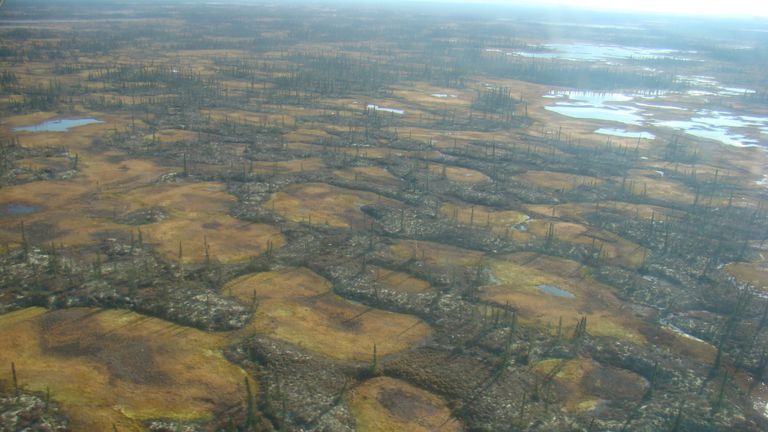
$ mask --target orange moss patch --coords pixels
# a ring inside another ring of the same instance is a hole
[[[270,225],[253,223],[238,220],[226,215],[220,215],[213,218],[189,219],[173,219],[150,225],[145,227],[145,242],[154,245],[164,258],[170,260],[178,260],[179,246],[181,241],[183,262],[188,263],[192,262],[199,263],[206,259],[205,246],[207,242],[209,258],[226,263],[245,261],[266,251],[270,241],[275,249],[284,244],[284,238],[278,229]]]
[[[379,288],[391,291],[413,294],[434,292],[434,290],[428,282],[424,280],[416,278],[406,273],[396,271],[383,268],[376,266],[369,266],[369,271],[373,273],[375,282]]]
[[[201,110],[201,114],[208,115],[213,119],[220,122],[227,122],[233,124],[268,125],[291,125],[295,123],[295,119],[292,115],[280,114],[271,114],[246,111]],[[231,88],[238,88],[240,89],[248,87],[247,83],[241,81],[239,85],[234,81],[229,81],[228,83]]]
[[[528,171],[521,175],[515,176],[515,178],[523,182],[533,185],[537,187],[553,189],[569,191],[583,185],[599,185],[604,181],[595,177],[586,176],[550,171]]]
[[[180,326],[127,311],[77,308],[50,312],[40,308],[30,308],[0,316],[0,361],[4,364],[15,362],[21,388],[42,393],[49,387],[52,398],[61,403],[64,411],[70,419],[72,430],[107,431],[115,424],[120,431],[142,431],[141,421],[154,418],[167,418],[183,420],[201,420],[211,416],[218,403],[224,406],[239,403],[243,390],[244,371],[224,359],[220,349],[224,341],[222,336]],[[0,384],[6,391],[11,389],[10,377],[3,373]]]
[[[313,144],[309,144],[300,142],[294,142],[292,143],[286,143],[284,147],[288,150],[298,152],[316,152],[322,150],[322,146]]]
[[[58,116],[58,113],[52,112],[41,112],[43,111],[28,114],[12,116],[8,116],[3,119],[3,126],[7,128],[9,131],[17,127],[33,125],[49,120],[51,120]]]
[[[201,262],[205,256],[203,244],[207,236],[211,256],[222,261],[240,261],[263,252],[270,240],[275,248],[283,245],[283,238],[276,228],[266,225],[249,223],[237,220],[227,215],[235,198],[224,191],[224,185],[218,182],[157,184],[157,179],[165,170],[152,162],[132,159],[120,160],[121,152],[111,151],[98,154],[83,153],[79,162],[80,171],[78,176],[68,181],[36,182],[5,188],[0,201],[0,206],[16,203],[24,203],[36,207],[36,211],[26,215],[0,218],[0,240],[12,244],[20,243],[19,223],[23,220],[27,227],[45,226],[47,231],[42,243],[55,242],[68,246],[88,244],[96,241],[97,235],[127,233],[131,228],[115,223],[114,218],[126,212],[148,207],[162,207],[169,215],[169,219],[143,228],[147,242],[155,245],[164,257],[175,260],[178,256],[179,240],[185,245],[184,262]]]
[[[269,201],[264,204],[265,207],[271,209],[289,220],[299,223],[326,224],[330,226],[345,228],[351,226],[362,226],[365,217],[360,208],[364,205],[378,203],[397,208],[402,205],[398,202],[373,193],[352,190],[319,183],[303,184],[292,185],[279,192],[273,194]]]
[[[173,129],[165,129],[156,133],[154,137],[156,141],[163,143],[168,143],[182,141],[192,141],[197,140],[198,134],[194,132],[185,130]],[[144,136],[144,141],[148,141],[151,142],[153,138],[153,134],[149,134]]]
[[[532,365],[531,370],[538,375],[540,380],[537,388],[541,397],[562,399],[564,411],[575,413],[591,411],[604,401],[615,400],[640,400],[645,392],[648,384],[644,378],[628,370],[605,366],[590,359],[581,358],[572,360],[554,359],[542,360]],[[555,388],[548,384],[553,382]]]
[[[146,161],[130,160],[114,163],[106,161],[109,153],[97,157],[83,156],[79,163],[81,170],[78,176],[70,180],[58,181],[39,181],[4,188],[0,200],[0,206],[21,202],[36,206],[37,210],[31,214],[0,218],[0,240],[11,244],[20,242],[19,224],[23,220],[28,227],[46,226],[46,237],[42,239],[43,243],[53,242],[63,243],[67,246],[87,244],[94,241],[93,235],[99,232],[122,231],[126,228],[112,222],[112,217],[124,204],[119,200],[122,192],[152,183],[162,171],[158,166]]]
[[[309,171],[316,171],[325,168],[324,162],[319,158],[308,158],[306,159],[298,159],[286,161],[271,162],[259,161],[254,161],[253,166],[254,174],[272,174],[289,173]]]
[[[734,171],[709,165],[699,164],[694,165],[662,161],[649,161],[644,164],[649,168],[654,170],[658,169],[666,173],[675,173],[698,178],[700,181],[709,182],[714,181],[716,174],[718,179],[723,180],[733,175]]]
[[[594,244],[596,249],[602,248],[603,256],[608,260],[627,267],[636,268],[642,265],[645,249],[634,243],[608,231],[592,229],[580,224],[556,221],[536,220],[528,223],[529,233],[542,239],[546,236],[552,222],[553,226],[556,240],[591,246]]]
[[[481,172],[475,170],[459,167],[449,166],[441,164],[430,164],[430,171],[433,175],[442,176],[451,181],[473,184],[486,182],[490,181],[490,178]]]
[[[347,155],[359,158],[375,160],[389,159],[393,157],[401,157],[410,154],[410,152],[385,148],[371,147],[367,147],[363,148],[343,148],[339,151]]]
[[[304,143],[309,142],[318,142],[330,137],[328,133],[323,130],[319,129],[308,129],[300,128],[296,130],[291,132],[290,132],[285,135],[286,140],[294,142]]]
[[[654,171],[634,170],[630,170],[625,182],[622,178],[614,178],[613,180],[620,183],[624,183],[625,190],[634,195],[645,195],[652,199],[681,204],[691,204],[694,202],[695,194],[682,184],[675,181],[664,178]]]
[[[249,330],[264,333],[336,359],[363,361],[370,361],[375,343],[380,356],[408,349],[432,334],[429,326],[414,316],[382,311],[351,302],[335,295],[330,290],[331,283],[307,269],[296,268],[245,276],[226,285],[222,292],[229,293],[247,305],[253,305],[255,300],[258,306],[256,316]]]
[[[725,267],[726,271],[735,277],[739,281],[743,283],[748,283],[757,289],[768,292],[768,260],[760,260],[755,262],[735,263],[730,263]]]
[[[95,234],[104,233],[111,235],[125,229],[112,222],[111,218],[122,203],[111,198],[108,194],[118,196],[126,191],[154,182],[164,170],[152,162],[132,159],[120,160],[125,154],[115,151],[93,154],[90,148],[92,140],[116,128],[122,129],[131,121],[117,116],[94,113],[84,113],[78,115],[96,117],[106,123],[76,127],[67,132],[49,133],[17,133],[21,144],[28,147],[65,146],[79,155],[77,176],[67,181],[39,181],[4,188],[0,200],[0,205],[22,202],[36,207],[36,211],[30,214],[0,218],[0,241],[17,245],[20,241],[19,223],[23,220],[30,229],[40,231],[39,241],[46,244],[50,242],[63,243],[67,246],[93,243]],[[4,126],[8,128],[34,124],[57,117],[55,113],[36,113],[31,115],[13,116],[6,119]]]
[[[644,336],[638,332],[639,322],[622,312],[622,304],[613,294],[610,288],[586,276],[581,265],[572,261],[547,256],[524,253],[517,253],[506,257],[489,260],[488,267],[493,277],[491,283],[481,289],[480,297],[484,300],[491,301],[500,305],[509,304],[517,309],[522,323],[541,327],[556,328],[561,318],[563,324],[562,333],[563,337],[571,337],[580,317],[587,316],[587,332],[592,335],[614,337],[641,344],[646,342]],[[544,285],[554,287],[571,294],[572,296],[558,296],[541,290]]]
[[[373,166],[368,167],[355,167],[350,169],[334,171],[334,174],[348,181],[367,181],[392,184],[398,180],[397,178],[384,168]]]
[[[26,169],[38,171],[41,170],[64,171],[72,168],[72,163],[67,157],[36,157],[32,158],[27,158],[18,160],[14,162],[15,166]]]
[[[411,259],[420,260],[431,266],[435,266],[447,268],[454,266],[473,266],[479,264],[483,257],[481,252],[474,251],[427,241],[407,240],[399,240],[389,247],[390,253],[397,259],[405,261]]]
[[[236,202],[236,199],[225,191],[225,184],[218,182],[203,182],[199,183],[177,183],[155,184],[149,186],[133,189],[127,193],[122,195],[122,201],[126,206],[123,210],[135,210],[147,207],[162,207],[174,216],[190,219],[216,215],[225,214],[229,211],[229,207]],[[109,198],[121,198],[115,196]]]
[[[524,213],[512,210],[507,211],[492,209],[494,208],[478,205],[471,205],[464,203],[446,203],[440,209],[440,213],[446,217],[456,221],[461,224],[469,225],[490,227],[500,229],[504,229],[524,222],[529,218]]]
[[[209,257],[224,262],[233,262],[242,261],[266,251],[269,241],[274,248],[284,245],[284,238],[277,228],[264,224],[257,224],[236,219],[228,215],[229,207],[235,202],[235,198],[224,191],[224,184],[216,182],[164,184],[133,190],[124,196],[125,211],[151,207],[160,207],[167,211],[170,217],[166,220],[141,228],[146,235],[145,240],[156,247],[166,259],[177,260],[180,240],[182,244],[183,262],[201,262],[205,260],[205,242],[209,247]]]
[[[395,86],[393,93],[398,99],[405,100],[413,104],[445,107],[446,106],[457,107],[464,106],[468,107],[471,103],[474,93],[462,91],[452,88],[440,87],[429,85],[425,83],[414,83],[413,85],[403,86]],[[440,95],[445,97],[439,97],[434,95]]]
[[[554,205],[528,205],[524,208],[530,212],[545,217],[554,217],[567,220],[583,222],[586,215],[594,213],[597,211],[614,214],[621,214],[631,218],[635,217],[645,219],[649,219],[654,216],[658,220],[663,220],[664,217],[680,215],[679,211],[674,210],[664,207],[615,201],[609,201],[607,202],[600,202],[598,206],[594,203],[570,203]]]
[[[667,326],[657,327],[658,326],[650,327],[650,326],[641,330],[649,342],[657,346],[665,346],[685,357],[698,360],[701,364],[708,365],[713,364],[716,354],[716,348],[710,344],[680,333]]]
[[[365,382],[350,392],[348,399],[350,409],[356,421],[357,430],[368,432],[386,432],[407,431],[422,432],[441,431],[450,432],[463,430],[461,423],[451,416],[451,412],[444,401],[433,394],[415,387],[403,381],[385,377],[378,377]]]

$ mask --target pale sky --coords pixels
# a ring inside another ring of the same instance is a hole
[[[701,0],[541,0],[537,1],[513,0],[447,0],[458,3],[515,4],[558,5],[594,9],[667,13],[720,16],[755,16],[768,17],[768,0],[729,0],[725,1]]]
[[[571,0],[547,0],[546,3],[552,3],[594,8],[669,13],[690,13],[708,15],[747,15],[768,16],[768,2],[761,0],[732,0],[726,1],[696,0]]]

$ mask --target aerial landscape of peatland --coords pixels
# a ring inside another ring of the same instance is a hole
[[[301,0],[11,0],[0,2],[0,432],[523,431],[558,432],[758,432],[768,430],[768,12],[693,14],[661,9],[624,10],[590,8],[590,1],[548,2]]]

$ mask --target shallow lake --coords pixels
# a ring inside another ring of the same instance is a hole
[[[738,96],[755,93],[755,90],[747,88],[730,86],[721,84],[717,79],[711,76],[693,75],[677,75],[676,80],[696,88],[686,92],[690,95],[695,96],[711,96],[715,95],[728,96]]]
[[[541,97],[556,100],[554,105],[546,106],[545,109],[572,118],[613,122],[634,126],[649,126],[673,129],[696,137],[715,140],[728,145],[740,147],[756,147],[764,144],[762,141],[749,136],[748,132],[768,134],[768,117],[738,115],[723,111],[701,110],[690,110],[677,106],[663,104],[664,93],[656,95],[612,93],[558,92],[552,91]],[[630,132],[620,128],[605,127],[596,130],[595,133],[625,137],[653,139],[655,135],[647,131]],[[654,103],[639,102],[638,99],[644,101],[655,98]],[[657,110],[668,111],[666,114]]]
[[[12,130],[18,132],[65,132],[72,128],[85,125],[103,123],[103,122],[94,118],[80,118],[78,119],[60,119],[47,121],[34,125],[17,127]]]
[[[698,111],[698,116],[690,118],[690,120],[658,120],[651,123],[655,126],[666,127],[681,131],[693,136],[715,140],[730,145],[740,147],[755,147],[760,144],[758,140],[734,131],[740,129],[758,129],[764,133],[768,128],[768,118],[744,116],[737,116],[726,112],[708,111]]]
[[[692,51],[683,52],[671,49],[624,46],[578,43],[553,43],[542,46],[549,51],[544,52],[526,51],[518,51],[513,53],[514,55],[547,59],[556,58],[575,61],[604,61],[614,59],[673,59],[683,61],[693,61],[679,54],[696,54]]]
[[[548,106],[544,109],[573,118],[611,121],[633,125],[641,125],[644,120],[641,109],[624,104],[633,100],[633,96],[617,93],[566,92],[550,93],[544,97],[561,99],[556,102],[554,106]]]

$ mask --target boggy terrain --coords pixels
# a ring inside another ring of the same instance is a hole
[[[533,10],[411,6],[356,7],[348,5],[90,3],[8,2],[0,16],[0,430],[95,431],[731,431],[768,429],[768,87],[763,70],[768,58],[766,22],[674,20],[572,12],[560,22]]]

